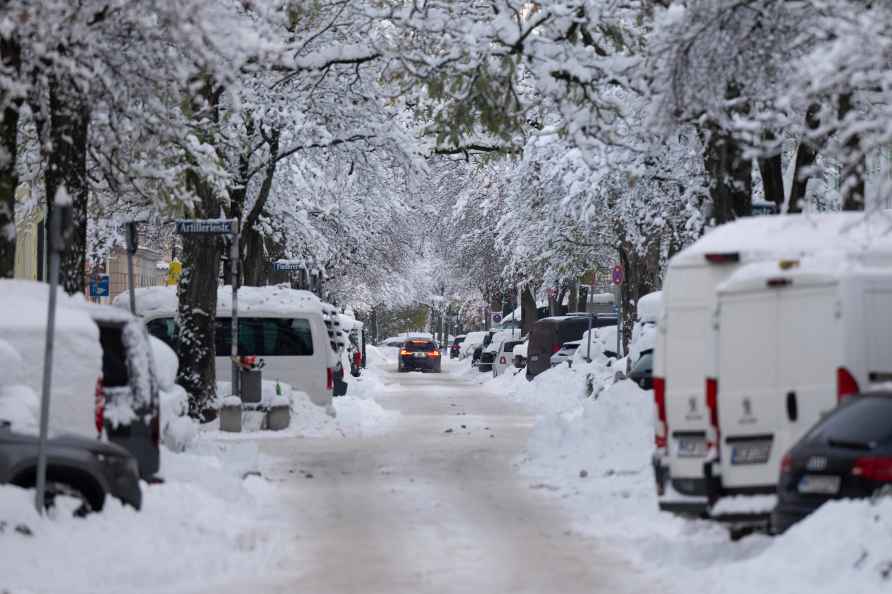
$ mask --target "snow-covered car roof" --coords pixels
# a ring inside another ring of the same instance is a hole
[[[34,329],[43,341],[47,322],[49,291],[49,284],[28,280],[0,279],[0,328],[21,330]],[[88,305],[82,295],[70,296],[60,287],[57,294],[57,309],[55,321],[57,332],[61,330],[79,332],[92,337],[98,337],[98,329],[86,310]]]
[[[308,291],[293,289],[284,285],[261,287],[240,287],[238,293],[239,315],[268,316],[285,316],[297,313],[322,313],[322,303],[316,295]],[[136,289],[136,312],[146,318],[166,317],[177,313],[177,287],[149,287]],[[217,293],[217,316],[227,316],[231,314],[231,301],[232,291],[230,286],[220,286]],[[129,296],[126,292],[115,298],[113,305],[125,309],[129,309]]]
[[[703,265],[707,254],[737,254],[740,262],[776,255],[780,258],[796,258],[805,254],[831,250],[838,250],[851,253],[875,251],[892,253],[892,234],[890,230],[891,211],[880,213],[842,212],[744,217],[714,228],[696,242],[673,257],[669,265],[673,267]]]
[[[657,322],[662,308],[662,291],[657,291],[645,295],[639,298],[637,305],[637,316],[639,322]]]

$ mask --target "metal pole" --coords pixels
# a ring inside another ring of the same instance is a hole
[[[622,310],[621,304],[622,300],[622,292],[621,285],[616,285],[616,290],[617,323],[617,332],[616,350],[617,358],[620,358],[621,334]]]
[[[133,256],[137,248],[137,230],[135,222],[127,222],[127,256],[128,282],[129,302],[131,314],[136,315],[135,300],[135,287],[133,265]]]
[[[588,341],[586,357],[586,362],[591,362],[591,352],[592,332],[593,320],[594,314],[589,313],[588,324]]]
[[[231,371],[232,395],[237,397],[240,394],[239,385],[238,344],[239,329],[238,326],[238,275],[239,253],[239,238],[238,221],[236,218],[233,222],[233,235],[231,236],[230,259],[232,294],[231,329],[231,360],[232,358]]]
[[[47,446],[50,398],[51,392],[54,337],[56,307],[60,264],[60,253],[63,247],[62,242],[62,225],[63,209],[70,209],[70,205],[57,204],[50,217],[49,242],[50,251],[49,266],[49,291],[47,325],[44,358],[38,449],[38,460],[36,481],[35,506],[38,514],[43,514],[45,499],[47,458]]]

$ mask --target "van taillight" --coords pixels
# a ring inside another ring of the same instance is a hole
[[[787,452],[782,459],[781,464],[781,470],[780,468],[781,475],[791,473],[793,466],[793,459],[791,454]]]
[[[857,382],[851,373],[845,367],[839,367],[837,370],[837,392],[838,402],[849,396],[857,394],[860,390]]]
[[[740,260],[740,254],[736,252],[730,252],[726,253],[708,253],[704,255],[707,262],[715,264],[738,263]]]
[[[716,446],[718,446],[720,434],[717,397],[718,395],[718,386],[717,379],[713,378],[707,378],[705,384],[706,403],[709,414],[710,425],[714,429],[715,433]]]
[[[101,436],[104,425],[104,419],[105,397],[102,376],[97,378],[94,397],[94,405],[95,425],[98,436]]]
[[[552,354],[554,354],[560,351],[561,349],[561,344],[557,343],[552,345]]]
[[[327,368],[326,373],[326,390],[333,390],[334,386],[334,372],[332,368]]]
[[[506,365],[507,363],[506,357],[505,356],[501,356],[499,362],[502,365]]]
[[[892,482],[892,457],[863,457],[857,459],[851,472],[855,476],[874,481],[881,482]]]
[[[659,449],[665,449],[667,445],[668,428],[665,395],[665,379],[660,377],[654,377],[653,381],[654,397],[657,415],[657,425],[655,431],[655,446]]]

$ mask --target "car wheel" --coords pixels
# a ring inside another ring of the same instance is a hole
[[[101,510],[104,503],[104,494],[100,492],[95,492],[91,493],[90,490],[83,486],[66,482],[56,481],[48,479],[46,485],[44,496],[44,503],[45,509],[50,510],[56,508],[57,498],[62,497],[69,497],[79,501],[79,505],[75,509],[73,513],[74,517],[84,517],[92,512]]]

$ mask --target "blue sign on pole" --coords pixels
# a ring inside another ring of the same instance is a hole
[[[89,293],[91,297],[108,297],[110,294],[110,277],[107,275],[102,275],[97,278],[96,277],[90,278]]]

